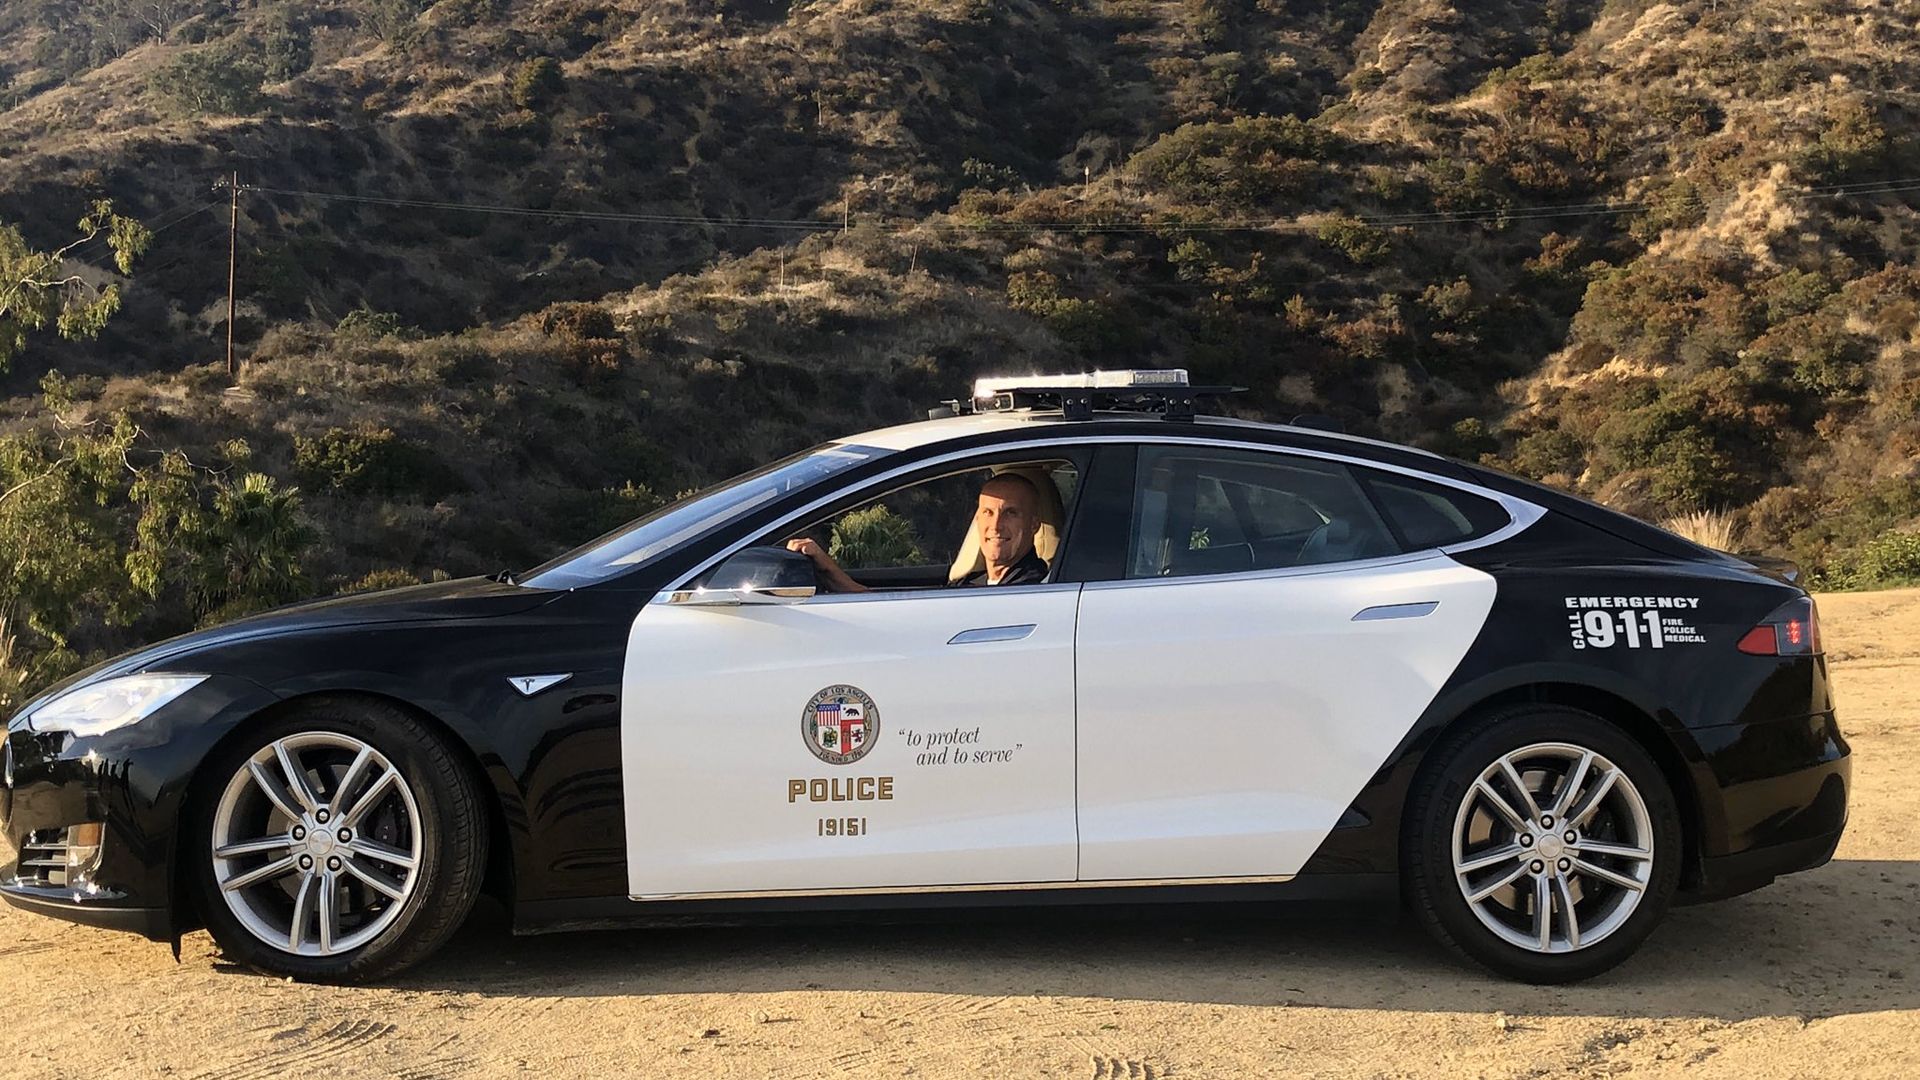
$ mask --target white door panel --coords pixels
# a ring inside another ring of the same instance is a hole
[[[827,597],[796,604],[720,608],[649,603],[633,624],[625,667],[621,741],[632,896],[1072,881],[1075,867],[1073,646],[1078,588],[1073,585]],[[864,756],[848,764],[830,764],[814,754],[803,731],[803,716],[813,695],[834,684],[851,684],[871,698],[879,723]],[[890,777],[892,798],[817,802],[791,793],[791,783],[827,780],[829,796],[864,778],[869,795]],[[825,819],[863,819],[861,835],[822,835]],[[924,761],[942,733],[955,733],[944,761]]]
[[[1080,877],[1084,880],[1288,875],[1298,871],[1453,672],[1485,622],[1496,592],[1493,578],[1438,554],[1429,558],[1261,577],[1168,579],[1086,588],[1081,601],[1078,661]]]

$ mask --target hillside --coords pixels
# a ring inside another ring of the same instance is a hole
[[[73,221],[103,195],[157,231],[104,335],[90,343],[37,338],[0,378],[0,492],[0,533],[16,571],[0,588],[0,667],[30,685],[106,649],[305,592],[530,565],[673,494],[846,430],[909,418],[983,371],[1170,364],[1251,389],[1230,407],[1263,418],[1328,412],[1355,429],[1492,462],[1657,520],[1698,512],[1735,547],[1789,553],[1842,585],[1920,574],[1920,63],[1920,38],[1908,3],[1337,0],[814,0],[440,0],[13,0],[0,9],[0,218],[42,249],[70,241]],[[214,182],[240,175],[238,386],[224,372],[227,207]]]

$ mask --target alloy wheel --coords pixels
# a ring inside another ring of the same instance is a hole
[[[258,750],[237,769],[220,796],[212,821],[212,864],[220,895],[242,926],[262,943],[289,954],[322,958],[348,952],[370,942],[396,920],[416,885],[423,847],[420,808],[406,779],[387,757],[362,740],[338,732],[308,731],[279,738]]]
[[[1451,847],[1454,878],[1478,921],[1507,943],[1539,954],[1569,953],[1591,947],[1620,929],[1630,918],[1648,889],[1657,855],[1648,805],[1623,769],[1591,749],[1566,742],[1543,742],[1519,748],[1496,759],[1469,786],[1455,814]]]

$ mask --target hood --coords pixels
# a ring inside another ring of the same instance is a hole
[[[230,642],[338,627],[490,618],[525,611],[564,595],[564,591],[531,588],[474,577],[369,593],[340,596],[288,605],[148,645],[95,665],[58,682],[27,702],[15,715],[24,715],[55,695],[83,682],[138,672],[162,666],[171,659]]]

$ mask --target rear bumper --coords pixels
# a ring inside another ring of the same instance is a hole
[[[1712,788],[1703,792],[1702,835],[1696,873],[1684,884],[1680,902],[1693,902],[1737,895],[1766,885],[1778,876],[1822,866],[1831,859],[1847,822],[1851,767],[1850,751],[1830,711],[1801,718],[1696,730],[1711,772]]]
[[[1770,884],[1779,876],[1819,867],[1830,861],[1844,830],[1837,830],[1829,834],[1802,839],[1731,855],[1701,859],[1698,884],[1676,896],[1676,903],[1689,904],[1724,899],[1750,892]]]

